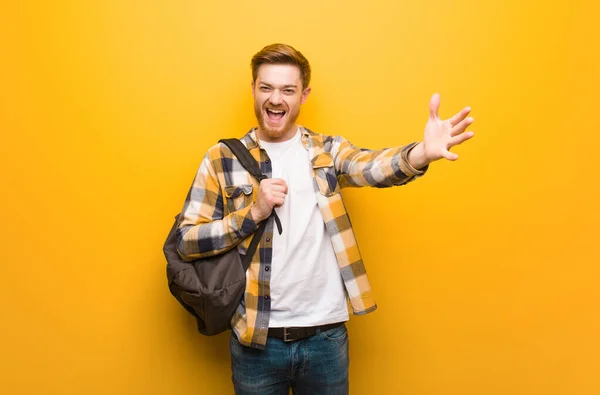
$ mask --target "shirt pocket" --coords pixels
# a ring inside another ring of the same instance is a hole
[[[320,193],[325,196],[329,197],[339,192],[339,186],[336,173],[335,171],[333,159],[329,153],[323,152],[313,158],[312,163],[314,178]]]
[[[252,192],[253,192],[253,184],[243,184],[241,185],[229,185],[225,187],[225,194],[227,202],[228,211],[231,212],[239,210],[248,206],[253,202]]]

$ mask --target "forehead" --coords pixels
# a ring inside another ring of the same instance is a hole
[[[300,86],[301,84],[300,70],[297,66],[282,64],[262,64],[257,71],[257,78],[256,83],[266,83],[272,85],[295,85]]]

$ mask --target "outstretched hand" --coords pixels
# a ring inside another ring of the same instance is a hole
[[[429,104],[430,116],[425,128],[423,147],[423,152],[427,162],[431,162],[443,158],[453,161],[458,159],[458,155],[449,151],[451,147],[461,144],[475,135],[472,131],[465,132],[466,128],[473,123],[474,119],[466,116],[471,112],[471,107],[466,107],[449,119],[445,120],[441,120],[438,113],[440,105],[440,95],[436,92],[432,97]]]

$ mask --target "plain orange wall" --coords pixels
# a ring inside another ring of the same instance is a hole
[[[357,145],[377,148],[421,139],[431,94],[440,91],[444,118],[466,105],[473,106],[475,139],[457,150],[459,161],[434,164],[427,176],[405,187],[385,190],[349,190],[345,195],[380,309],[374,314],[350,320],[352,394],[467,395],[595,395],[600,393],[599,238],[600,217],[597,166],[600,127],[598,121],[599,60],[598,7],[591,1],[554,2],[454,0],[338,2],[307,0],[300,2],[103,1],[5,2],[0,6],[0,129],[2,239],[0,394],[227,394],[231,391],[227,334],[209,339],[196,334],[193,321],[167,292],[162,244],[206,149],[222,136],[240,136],[253,125],[249,58],[266,43],[287,42],[304,52],[314,67],[313,92],[302,112],[301,123],[321,133],[344,135]]]

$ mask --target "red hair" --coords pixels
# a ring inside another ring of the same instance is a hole
[[[283,64],[297,66],[300,70],[301,78],[303,85],[303,89],[310,85],[311,71],[308,60],[298,51],[289,45],[277,43],[266,46],[252,57],[251,64],[253,81],[256,82],[259,67],[264,64]]]

